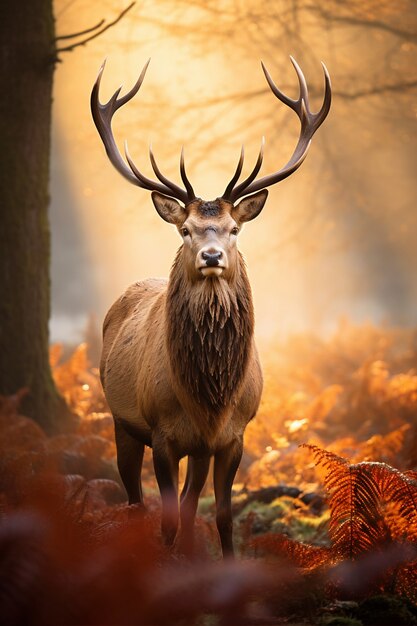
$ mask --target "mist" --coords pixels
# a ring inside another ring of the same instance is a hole
[[[259,65],[262,58],[279,87],[294,98],[299,86],[288,55],[293,54],[307,77],[313,109],[320,107],[324,91],[320,59],[326,63],[332,79],[334,98],[329,118],[315,136],[306,161],[295,174],[272,189],[264,212],[240,235],[240,247],[246,259],[254,293],[258,339],[266,346],[273,338],[303,331],[327,334],[343,319],[408,326],[415,324],[417,288],[413,270],[417,262],[416,180],[415,176],[417,113],[415,80],[417,13],[413,3],[407,3],[407,15],[383,3],[367,3],[367,12],[356,3],[349,3],[351,11],[329,2],[326,11],[302,6],[289,16],[287,2],[277,2],[263,12],[250,0],[238,4],[231,1],[220,3],[144,2],[139,10],[96,41],[67,55],[56,73],[53,133],[51,196],[52,250],[52,341],[79,342],[91,313],[101,322],[108,308],[130,282],[152,276],[167,276],[180,240],[175,228],[163,222],[155,212],[148,193],[125,182],[108,161],[89,113],[89,94],[104,56],[109,57],[102,81],[102,101],[106,100],[122,82],[129,90],[149,56],[153,57],[140,93],[115,115],[113,126],[121,150],[125,138],[138,167],[150,176],[148,146],[151,141],[162,171],[177,181],[180,149],[184,144],[187,170],[198,195],[210,200],[220,195],[234,171],[242,142],[246,147],[245,175],[254,164],[262,135],[266,137],[265,159],[261,175],[277,170],[287,161],[297,141],[298,121],[295,114],[272,96]],[[107,4],[96,7],[81,1],[57,11],[59,29],[67,31],[93,23],[104,12],[118,9]],[[382,19],[388,27],[377,28]]]

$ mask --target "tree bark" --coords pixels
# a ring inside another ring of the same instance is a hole
[[[66,405],[55,389],[49,365],[48,352],[48,325],[50,310],[50,236],[48,214],[49,155],[53,75],[55,59],[54,26],[52,0],[2,0],[0,12],[0,140],[0,395],[12,394],[25,386],[30,390],[20,411],[33,418],[48,431],[60,429],[68,417]]]

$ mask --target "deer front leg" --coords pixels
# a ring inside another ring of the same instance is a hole
[[[194,524],[198,503],[199,496],[204,485],[208,474],[210,463],[210,454],[200,457],[189,456],[188,459],[186,479],[180,500],[181,502],[180,511],[181,523],[180,546],[183,551],[188,555],[192,554],[194,546]]]
[[[128,495],[128,499],[129,505],[136,504],[143,504],[143,496],[140,476],[144,453],[144,444],[128,434],[116,416],[114,419],[118,469],[123,483]]]
[[[161,530],[163,541],[167,546],[171,546],[174,542],[177,533],[179,517],[178,500],[178,471],[179,459],[172,447],[168,442],[161,438],[157,438],[153,437],[152,445],[153,449],[153,463],[156,477],[161,495],[162,506]]]
[[[231,503],[231,492],[234,479],[241,460],[243,449],[243,444],[242,440],[236,440],[216,453],[214,460],[214,485],[216,504],[216,523],[220,537],[223,555],[233,557],[234,553],[232,534],[233,534],[233,527]]]

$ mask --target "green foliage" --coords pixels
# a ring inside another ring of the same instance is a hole
[[[397,596],[393,596],[388,594],[378,595],[368,598],[362,602],[358,610],[358,615],[365,626],[411,626],[417,623],[417,613],[416,608],[411,606],[403,599]]]
[[[331,617],[326,617],[320,622],[320,626],[363,626],[363,622],[356,619],[344,616],[329,616]]]

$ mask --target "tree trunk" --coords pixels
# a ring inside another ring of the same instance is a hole
[[[0,395],[12,394],[25,386],[30,390],[20,411],[33,418],[49,431],[61,428],[68,417],[68,412],[53,383],[48,360],[48,325],[50,310],[50,235],[48,219],[48,193],[51,113],[55,47],[52,0],[2,0],[0,10],[0,206]]]

